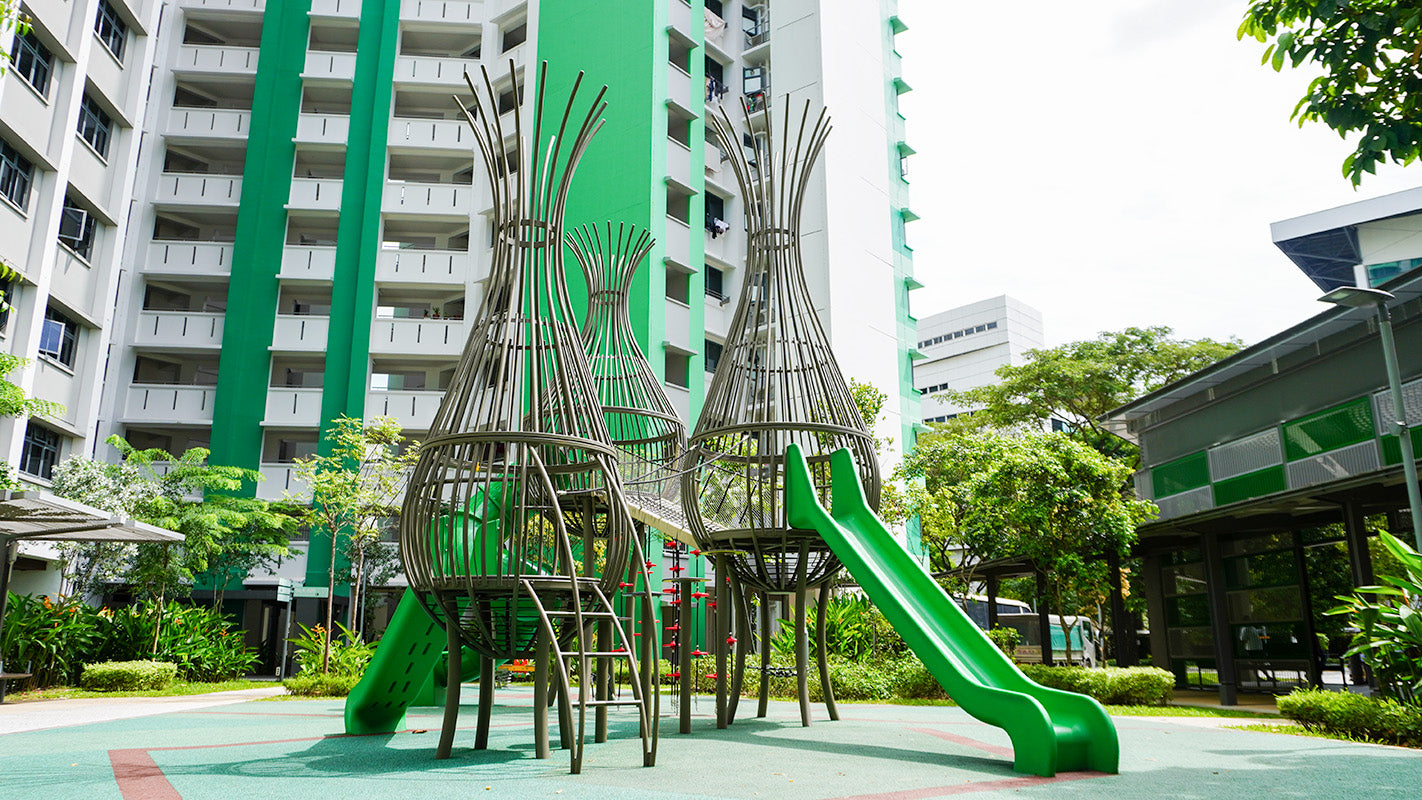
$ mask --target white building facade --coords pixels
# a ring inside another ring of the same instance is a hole
[[[914,364],[915,387],[923,394],[921,409],[924,423],[943,422],[971,410],[951,402],[944,394],[950,391],[960,391],[997,383],[995,372],[1000,366],[1024,364],[1026,351],[1044,347],[1043,319],[1039,311],[1006,294],[931,315],[919,320],[917,348],[924,357]]]

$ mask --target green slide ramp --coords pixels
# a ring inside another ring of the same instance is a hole
[[[832,513],[826,511],[817,498],[807,464],[799,448],[792,444],[786,451],[785,499],[788,521],[795,527],[817,531],[910,647],[959,706],[976,719],[1003,729],[1013,743],[1015,771],[1049,777],[1060,771],[1091,770],[1116,774],[1119,764],[1119,744],[1115,727],[1099,703],[1087,696],[1042,687],[1026,677],[959,608],[908,553],[867,505],[851,455],[845,448],[831,455]]]

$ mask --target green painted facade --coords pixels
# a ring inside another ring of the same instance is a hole
[[[1210,483],[1207,454],[1203,451],[1196,453],[1156,467],[1151,470],[1151,477],[1154,496],[1159,498],[1202,487]]]
[[[1370,397],[1362,397],[1353,401],[1315,413],[1298,420],[1286,423],[1282,427],[1284,448],[1286,460],[1293,461],[1362,442],[1374,437],[1375,430]]]
[[[287,215],[283,200],[290,195],[294,167],[296,134],[309,29],[310,0],[268,0],[263,23],[239,209],[213,414],[211,460],[215,463],[258,469],[262,456],[263,421],[270,378],[270,348],[280,289],[278,277],[285,244]]]

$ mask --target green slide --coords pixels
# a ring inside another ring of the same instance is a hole
[[[867,505],[850,452],[842,449],[831,455],[832,515],[818,501],[807,464],[798,447],[791,444],[786,453],[785,504],[790,525],[819,532],[837,556],[951,697],[973,717],[1005,730],[1013,745],[1015,771],[1049,777],[1060,771],[1091,770],[1110,773],[1118,772],[1119,744],[1115,727],[1099,703],[1086,696],[1042,687],[1029,679],[1000,651],[907,553]]]

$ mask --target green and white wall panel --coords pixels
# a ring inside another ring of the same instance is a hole
[[[1170,519],[1287,491],[1303,489],[1364,475],[1402,463],[1389,393],[1383,390],[1323,409],[1273,427],[1196,452],[1136,473],[1135,483],[1138,496],[1154,500],[1160,509],[1160,519]],[[1422,437],[1414,426],[1422,425],[1422,379],[1404,385],[1404,407],[1414,444],[1422,452]]]

